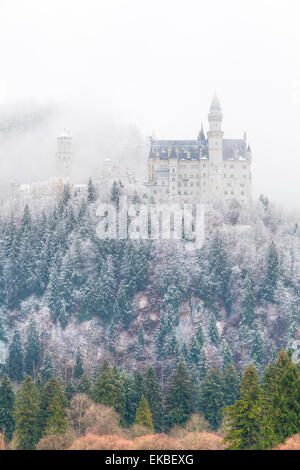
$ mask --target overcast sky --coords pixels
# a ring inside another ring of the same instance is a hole
[[[263,192],[284,205],[298,208],[300,199],[300,36],[299,19],[300,8],[298,0],[206,0],[41,0],[0,0],[0,107],[8,109],[24,102],[69,108],[77,119],[77,127],[71,121],[64,124],[76,131],[76,138],[80,141],[80,129],[89,123],[99,135],[108,133],[102,121],[109,121],[117,125],[137,125],[145,136],[154,132],[157,138],[195,138],[202,122],[206,131],[208,109],[215,89],[219,95],[223,109],[225,138],[241,138],[245,130],[253,151],[253,173],[254,197]],[[25,155],[19,155],[20,160],[30,162],[29,145]],[[0,149],[0,168],[4,168],[5,151]],[[94,147],[91,134],[87,149]]]

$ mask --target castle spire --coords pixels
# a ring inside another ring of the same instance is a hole
[[[219,99],[216,93],[217,92],[215,92],[213,97],[210,109],[211,114],[212,113],[220,113],[221,115],[221,108]]]

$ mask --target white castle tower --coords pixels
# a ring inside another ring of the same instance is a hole
[[[208,113],[209,130],[207,133],[208,141],[209,163],[209,172],[208,170],[209,180],[208,182],[210,198],[219,197],[223,194],[223,138],[222,123],[223,117],[219,100],[215,94],[212,101],[209,114]]]
[[[57,176],[64,179],[70,177],[72,172],[73,155],[72,144],[72,137],[68,131],[64,131],[61,135],[57,137],[57,151],[56,156]]]

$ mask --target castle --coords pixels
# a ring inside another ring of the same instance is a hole
[[[197,140],[155,140],[151,138],[151,146],[148,161],[148,187],[155,198],[161,201],[179,202],[184,203],[201,202],[205,203],[218,199],[228,202],[234,199],[246,205],[251,199],[251,167],[252,155],[250,146],[246,143],[246,133],[243,139],[223,139],[222,123],[223,117],[219,100],[215,94],[208,115],[209,129],[206,139],[202,125]]]

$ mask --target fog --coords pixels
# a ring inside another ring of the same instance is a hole
[[[26,181],[47,177],[54,171],[55,137],[66,127],[74,136],[75,180],[84,180],[107,156],[132,168],[141,176],[145,175],[147,152],[144,143],[153,130],[157,138],[195,138],[202,123],[206,132],[209,105],[215,89],[219,95],[223,111],[225,138],[241,138],[246,130],[253,154],[253,195],[265,194],[282,205],[297,209],[300,198],[299,172],[300,168],[300,55],[299,2],[295,0],[278,1],[274,0],[213,0],[207,1],[142,0],[0,0],[0,179]]]

